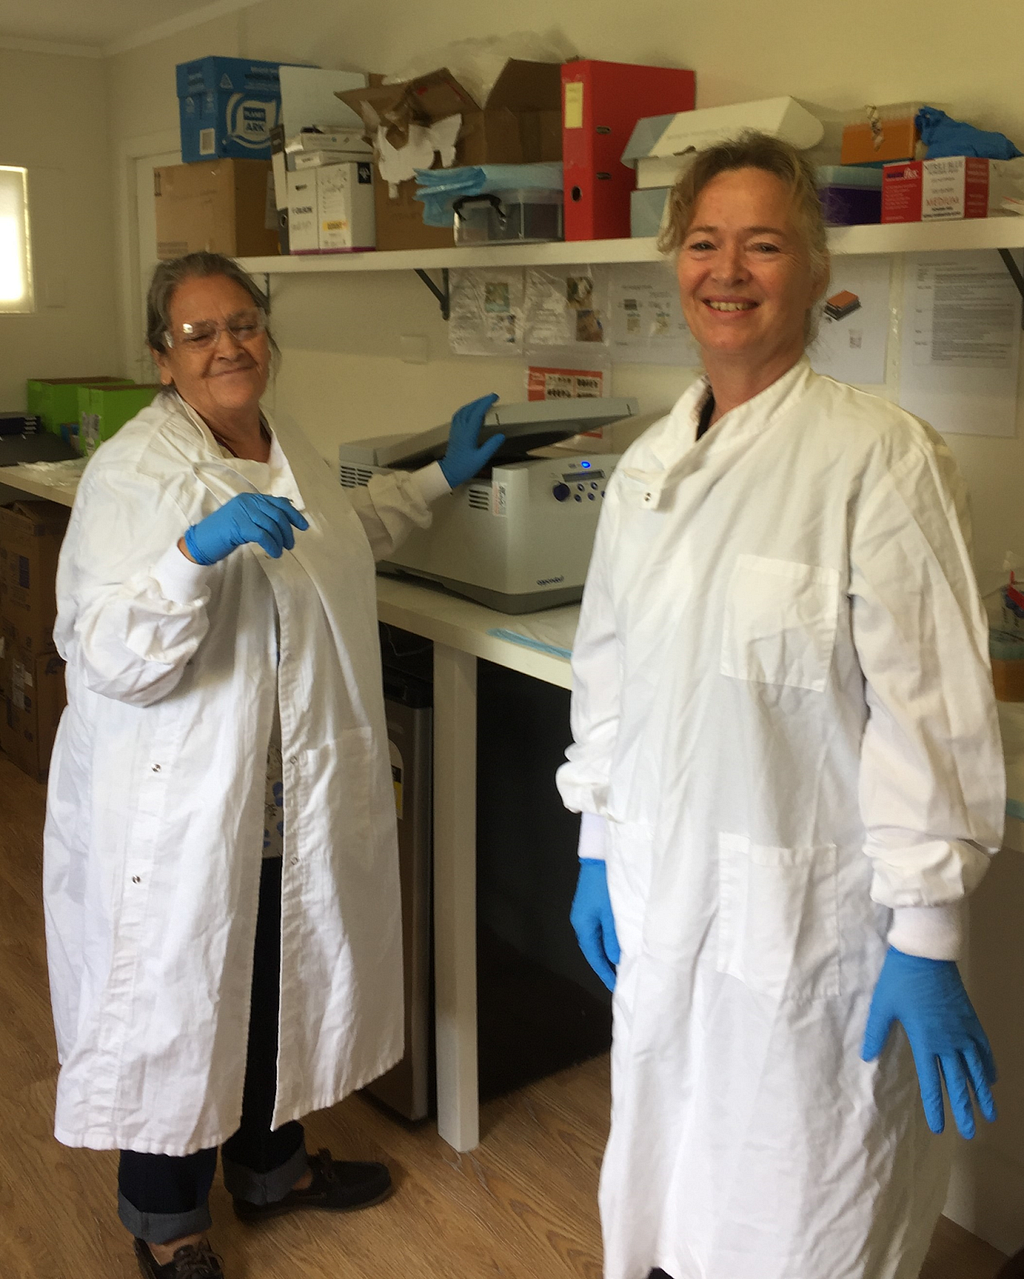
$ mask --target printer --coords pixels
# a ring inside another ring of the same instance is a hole
[[[484,472],[434,504],[432,527],[413,531],[388,561],[379,562],[377,571],[426,579],[501,612],[517,615],[580,600],[606,484],[619,457],[615,454],[575,452],[550,447],[569,438],[637,415],[638,407],[635,399],[580,398],[497,405],[488,412],[480,433],[481,442],[499,432],[507,437]],[[375,438],[342,444],[339,449],[340,483],[346,489],[366,485],[373,476],[393,470],[414,470],[444,456],[449,428],[448,423],[419,434]]]

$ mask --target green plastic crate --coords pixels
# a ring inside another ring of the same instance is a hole
[[[45,430],[58,435],[62,434],[60,427],[77,426],[79,418],[78,397],[78,386],[89,384],[114,385],[133,385],[133,379],[104,375],[86,377],[51,379],[27,379],[26,394],[27,411],[39,417]]]
[[[109,439],[127,422],[149,405],[161,389],[160,384],[134,384],[126,386],[91,386],[79,388],[79,446],[82,453],[87,456],[92,454],[100,444]]]

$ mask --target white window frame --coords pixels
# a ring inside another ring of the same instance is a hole
[[[27,169],[0,164],[0,314],[27,314],[35,311],[29,218]]]

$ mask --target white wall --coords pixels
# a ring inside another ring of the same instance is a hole
[[[120,373],[119,316],[116,298],[112,181],[106,65],[102,60],[0,50],[0,163],[29,169],[30,224],[36,285],[36,313],[27,315],[0,315],[0,410],[24,409],[25,378]]]
[[[698,106],[790,93],[832,108],[850,109],[872,102],[922,98],[948,104],[956,114],[1024,141],[1024,98],[1020,96],[1019,6],[1007,0],[982,0],[972,5],[866,0],[861,3],[740,0],[719,7],[668,0],[564,0],[555,11],[547,0],[523,0],[508,8],[463,0],[378,0],[372,5],[335,4],[332,0],[268,0],[181,36],[110,59],[113,143],[176,128],[173,71],[176,61],[207,53],[317,62],[321,65],[385,71],[397,68],[419,51],[454,39],[521,30],[545,32],[556,16],[564,34],[585,57],[689,66],[697,70]],[[275,394],[276,408],[300,419],[325,457],[333,459],[340,439],[436,424],[463,401],[492,388],[508,398],[522,397],[522,366],[512,361],[455,359],[448,353],[443,323],[429,294],[415,278],[384,274],[330,278],[279,278],[274,284],[275,323],[284,358]],[[1022,970],[1019,947],[1024,866],[1019,854],[1006,853],[975,902],[971,961],[982,1008],[1002,1064],[1002,1122],[961,1155],[951,1212],[997,1245],[1013,1250],[1024,1241],[1024,1046],[1019,1015]],[[948,436],[973,493],[978,567],[997,565],[1006,546],[1024,552],[1024,508],[1018,495],[1024,474],[1024,431],[1014,440]],[[621,366],[614,371],[614,392],[639,395],[646,411],[670,404],[689,377],[681,370]],[[404,365],[397,355],[400,334],[425,335],[431,356],[426,366]]]

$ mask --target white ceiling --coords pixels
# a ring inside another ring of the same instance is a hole
[[[179,30],[198,22],[246,7],[257,0],[30,0],[0,0],[0,45],[39,41],[67,46],[81,46],[81,51],[110,52]]]

